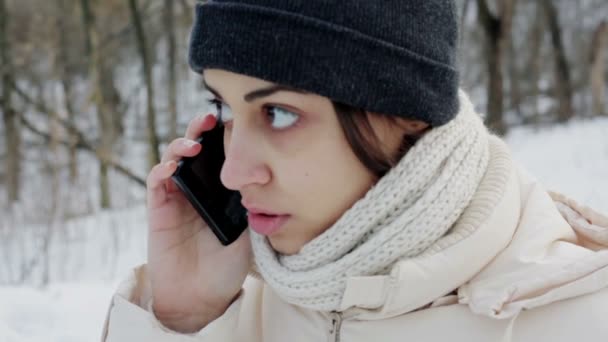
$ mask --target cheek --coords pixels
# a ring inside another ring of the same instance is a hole
[[[358,160],[348,146],[344,147],[340,145],[336,148],[329,150],[326,144],[324,149],[317,151],[308,158],[303,158],[293,162],[286,175],[284,186],[290,193],[289,197],[293,199],[294,211],[306,225],[302,228],[308,230],[307,234],[313,238],[323,232],[339,219],[345,211],[364,195],[373,183],[373,176]]]

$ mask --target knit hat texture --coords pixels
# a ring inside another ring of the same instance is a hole
[[[458,112],[458,76],[456,61],[458,33],[455,0],[213,0],[197,4],[194,24],[190,40],[189,61],[191,68],[199,73],[208,68],[217,68],[297,88],[327,97],[332,100],[369,111],[424,121],[436,127],[449,122]]]

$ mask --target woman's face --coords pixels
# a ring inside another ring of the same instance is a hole
[[[270,243],[276,251],[288,255],[297,253],[301,247],[319,235],[335,223],[341,215],[366,193],[376,180],[372,173],[357,159],[346,139],[330,100],[327,98],[293,89],[277,88],[276,84],[259,79],[217,69],[206,69],[204,73],[204,81],[211,92],[208,97],[218,105],[212,103],[210,107],[215,114],[220,107],[221,119],[225,126],[224,143],[226,159],[221,172],[221,181],[227,188],[241,192],[243,204],[248,210],[250,228],[267,235]],[[401,141],[402,132],[378,116],[370,116],[371,124],[387,151],[396,151]]]

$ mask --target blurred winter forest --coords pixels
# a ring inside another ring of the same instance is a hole
[[[56,281],[73,281],[88,277],[114,279],[126,251],[143,251],[146,245],[140,230],[145,222],[145,177],[168,141],[184,132],[187,122],[198,113],[203,103],[201,78],[188,69],[186,56],[195,0],[0,0],[0,247],[0,285],[28,284],[37,286]],[[605,97],[608,74],[608,0],[457,0],[461,24],[460,65],[462,87],[469,91],[492,130],[504,136],[520,125],[541,129],[570,121],[588,120],[608,113]],[[89,259],[104,260],[94,266],[88,264]]]

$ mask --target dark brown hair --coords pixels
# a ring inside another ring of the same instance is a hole
[[[353,151],[362,164],[375,175],[378,179],[385,175],[392,167],[396,165],[403,156],[409,151],[428,129],[425,129],[421,134],[413,135],[404,134],[401,145],[397,151],[392,156],[381,150],[381,144],[370,123],[368,115],[380,115],[384,118],[396,124],[398,119],[393,116],[369,113],[364,110],[344,104],[338,102],[332,101],[333,106],[345,135],[347,140]]]

